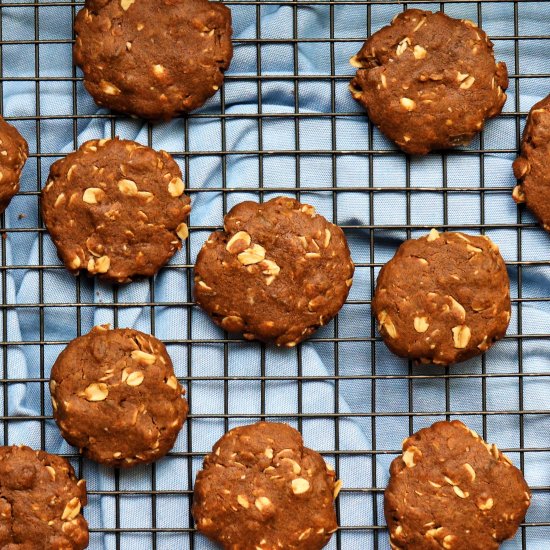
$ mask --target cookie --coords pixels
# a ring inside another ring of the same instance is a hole
[[[433,228],[428,236],[404,242],[393,257],[380,271],[372,304],[373,312],[379,323],[379,329],[384,341],[392,352],[420,363],[446,365],[463,361],[484,352],[496,341],[504,337],[511,315],[509,280],[504,262],[496,246],[488,237],[449,232],[440,234]]]
[[[158,152],[132,141],[103,139],[85,142],[77,151],[52,164],[47,183],[42,192],[42,217],[60,256],[67,269],[77,275],[81,269],[112,282],[125,283],[135,278],[153,276],[181,247],[181,241],[188,237],[188,229],[185,221],[190,211],[190,199],[185,195],[179,167],[172,157],[164,151]]]
[[[5,550],[81,550],[87,547],[89,539],[88,526],[80,511],[87,504],[86,484],[84,480],[77,481],[72,467],[65,459],[42,451],[35,451],[25,446],[2,446],[0,450],[0,547]]]
[[[538,219],[546,231],[550,231],[550,95],[534,105],[530,111],[524,131],[521,148],[521,154],[513,163],[514,176],[519,180],[519,184],[514,188],[513,197],[517,203],[525,203]]]
[[[411,8],[397,15],[390,24],[373,34],[350,61],[358,70],[350,86],[352,96],[367,110],[370,120],[405,152],[412,154],[425,154],[430,151],[468,144],[483,127],[485,120],[497,116],[504,106],[508,84],[507,68],[504,62],[495,63],[492,44],[485,32],[471,21],[453,19],[441,12],[434,13]]]
[[[109,329],[108,325],[96,326],[91,332],[72,341],[56,360],[51,373],[50,388],[55,421],[67,442],[79,448],[86,457],[103,464],[119,467],[129,467],[158,460],[172,448],[187,416],[188,408],[182,388],[174,374],[172,363],[164,345],[154,337],[132,329]]]
[[[74,61],[84,72],[84,85],[97,104],[120,112],[153,120],[168,120],[181,113],[187,113],[201,106],[218,91],[224,80],[224,71],[228,69],[233,54],[231,38],[231,11],[221,3],[204,0],[86,0],[84,8],[78,13],[75,23],[76,39],[74,49]]]
[[[0,116],[0,215],[6,209],[13,197],[19,190],[20,186],[19,183],[22,170],[28,156],[28,145],[26,141],[20,134],[16,128],[9,124]]]
[[[521,473],[495,445],[488,444],[459,420],[448,422],[437,422],[430,427],[421,430],[403,442],[403,453],[392,462],[390,469],[390,480],[386,490],[384,510],[390,536],[391,550],[431,550],[435,549],[458,550],[497,550],[501,542],[512,537],[525,517],[531,498],[529,489]]]
[[[314,208],[287,197],[279,197],[262,204],[247,201],[234,206],[224,219],[224,231],[214,232],[200,251],[195,265],[195,297],[198,304],[211,316],[215,323],[230,332],[242,332],[245,338],[275,343],[280,346],[293,347],[314,332],[317,328],[326,324],[338,313],[345,301],[352,283],[354,267],[345,237],[341,229],[316,213]]]
[[[304,447],[300,433],[286,424],[260,422],[253,425],[235,428],[227,433],[214,445],[212,453],[204,458],[203,470],[198,473],[194,489],[193,515],[198,530],[225,549],[271,549],[316,550],[324,547],[338,527],[333,503],[341,487],[341,482],[335,480],[335,473],[317,452]]]

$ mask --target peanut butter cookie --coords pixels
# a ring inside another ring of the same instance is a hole
[[[504,337],[510,318],[509,280],[504,262],[496,246],[487,237],[448,232],[440,234],[433,228],[427,237],[407,241],[401,245],[393,258],[380,271],[372,307],[379,324],[379,329],[386,345],[397,355],[427,364],[446,365],[462,361],[484,352],[496,341]]]
[[[525,203],[539,220],[545,230],[550,231],[550,95],[533,106],[529,114],[523,135],[521,150],[521,155],[514,161],[513,166],[515,177],[519,180],[519,184],[514,188],[513,197],[517,203]]]
[[[86,0],[84,8],[78,13],[75,23],[76,39],[74,49],[74,61],[84,72],[84,85],[97,104],[121,112],[153,120],[162,119],[168,120],[181,113],[187,113],[203,105],[205,101],[217,92],[224,80],[224,72],[229,66],[232,56],[231,29],[231,11],[221,3],[204,0]]]
[[[54,416],[64,438],[72,445],[78,447],[85,456],[100,463],[118,467],[129,467],[158,460],[171,449],[187,416],[188,408],[182,388],[174,374],[172,363],[164,345],[154,337],[131,329],[111,329],[106,325],[95,327],[91,332],[72,341],[56,360],[51,373],[50,387]]]
[[[245,338],[275,343],[280,346],[293,347],[329,321],[338,313],[345,301],[352,283],[354,267],[343,231],[316,213],[314,208],[287,197],[278,197],[265,203],[245,202],[236,205],[225,217],[224,231],[214,232],[204,245],[197,258],[195,269],[195,299],[219,326],[230,332],[242,332]]]
[[[194,489],[193,514],[198,530],[227,550],[238,548],[249,549],[267,549],[318,550],[326,546],[337,527],[334,503],[342,484],[335,480],[335,473],[318,453],[304,447],[300,433],[286,424],[260,422],[253,425],[232,429],[215,444],[212,453],[205,458],[202,472],[198,473]]]
[[[529,489],[521,473],[495,445],[489,445],[460,421],[438,422],[421,430],[403,442],[403,453],[392,462],[390,469],[390,481],[385,493],[385,515],[390,535],[391,550],[431,550],[438,548],[449,550],[497,550],[501,542],[513,537],[524,518],[531,499]]]
[[[441,12],[433,13],[412,8],[396,16],[390,25],[373,34],[358,53],[349,61],[359,70],[349,86],[353,97],[366,108],[371,121],[404,151],[411,154],[425,154],[432,150],[443,149],[466,144],[481,130],[486,119],[498,116],[507,98],[504,92],[508,85],[507,67],[503,62],[495,63],[492,44],[485,32],[471,21],[453,19]]]
[[[72,466],[63,458],[40,451],[35,451],[25,446],[0,446],[0,548],[7,550],[82,550],[88,546],[89,536],[87,523],[81,513],[82,507],[87,504],[86,484],[84,480],[77,481]]]
[[[91,140],[72,153],[52,165],[47,183],[42,192],[42,213],[45,224],[56,246],[60,258],[68,269],[76,275],[81,270],[114,282],[123,283],[138,277],[153,276],[181,247],[181,241],[188,237],[188,229],[185,221],[190,211],[190,199],[185,195],[179,167],[172,157],[164,151],[158,152],[132,141],[114,140]]]
[[[0,117],[0,215],[6,209],[15,194],[19,191],[20,187],[19,183],[22,170],[28,156],[28,145],[26,141],[15,128]]]

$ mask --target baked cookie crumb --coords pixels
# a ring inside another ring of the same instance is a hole
[[[182,113],[187,113],[200,107],[220,89],[233,54],[231,38],[231,10],[221,3],[204,0],[86,0],[84,8],[76,15],[75,30],[74,61],[84,72],[84,85],[98,105],[108,107],[116,111],[153,120],[168,120]]]
[[[24,446],[2,446],[0,452],[0,547],[7,550],[15,549],[36,550],[82,550],[88,546],[89,536],[87,523],[82,515],[82,508],[87,504],[86,481],[76,479],[72,466],[63,458]]]
[[[234,206],[224,219],[224,231],[213,232],[202,248],[195,264],[195,297],[199,305],[210,315],[214,322],[229,332],[242,332],[247,339],[256,339],[287,347],[295,346],[333,318],[343,306],[351,287],[354,267],[343,231],[315,212],[314,207],[286,197],[279,197],[262,204],[249,201]]]
[[[393,461],[390,468],[390,480],[386,490],[384,510],[390,536],[391,550],[426,550],[441,549],[496,550],[504,540],[512,538],[523,521],[531,499],[529,489],[521,473],[495,445],[488,444],[459,420],[438,422],[427,428],[422,429],[404,441],[402,454]]]
[[[27,143],[15,127],[9,124],[0,116],[0,214],[5,211],[7,207],[20,188],[20,177],[29,152]]]
[[[454,19],[441,12],[434,13],[416,9],[409,9],[397,15],[390,24],[373,34],[358,53],[349,62],[359,70],[349,86],[352,96],[367,109],[370,120],[405,152],[412,154],[426,154],[430,151],[468,144],[483,127],[484,122],[500,113],[506,100],[505,91],[508,85],[507,67],[503,62],[495,63],[492,44],[484,31],[471,21]]]
[[[486,236],[450,232],[440,233],[433,228],[428,236],[404,242],[393,257],[380,271],[372,304],[373,315],[377,318],[382,339],[393,353],[420,363],[439,365],[447,365],[463,361],[486,351],[498,340],[504,337],[511,316],[510,285],[505,264],[496,245]]]
[[[550,231],[550,96],[548,96],[531,107],[523,135],[520,155],[513,163],[514,176],[518,179],[518,184],[513,191],[513,199],[518,203],[525,203],[538,219],[545,230]]]
[[[64,438],[72,445],[77,446],[85,456],[102,464],[126,468],[155,461],[164,456],[173,446],[187,416],[188,408],[183,389],[175,376],[171,360],[164,345],[154,337],[132,329],[110,329],[108,325],[94,327],[91,332],[72,341],[57,359],[52,369],[50,387],[54,416]]]
[[[286,424],[260,422],[253,425],[233,429],[223,436],[214,446],[212,453],[205,457],[203,468],[197,475],[194,492],[193,514],[198,530],[227,550],[238,548],[265,549],[282,548],[300,550],[317,550],[323,548],[337,529],[334,501],[341,487],[341,482],[335,480],[335,472],[318,453],[304,447],[300,433]]]
[[[112,282],[122,283],[129,282],[135,278],[153,276],[182,247],[181,242],[188,237],[188,228],[185,222],[191,209],[189,197],[185,195],[181,171],[174,159],[165,151],[158,152],[132,141],[116,139],[102,139],[85,142],[78,150],[55,162],[51,167],[48,181],[42,192],[42,216],[60,257],[68,270],[77,275],[82,270]]]

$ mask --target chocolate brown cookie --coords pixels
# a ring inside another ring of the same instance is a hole
[[[59,257],[70,271],[76,275],[81,270],[108,280],[121,283],[130,281],[136,277],[153,276],[181,247],[181,241],[188,237],[188,228],[184,222],[190,211],[190,199],[183,194],[184,188],[180,169],[172,157],[164,151],[157,152],[135,142],[115,139],[88,141],[73,153],[52,165],[47,183],[42,192],[42,213],[45,224],[57,248]]]
[[[81,508],[87,504],[86,484],[84,480],[77,481],[72,467],[65,459],[42,451],[35,451],[25,446],[0,446],[0,547],[5,550],[81,550],[87,547],[89,538],[87,523],[81,513]]]
[[[512,537],[523,520],[530,503],[530,492],[522,474],[495,445],[489,445],[460,421],[438,422],[421,430],[403,442],[403,453],[392,462],[390,469],[390,481],[385,493],[385,515],[390,535],[391,550],[430,550],[442,548],[448,550],[497,550],[501,542]]]
[[[217,92],[223,82],[224,72],[229,66],[232,56],[231,29],[231,11],[221,3],[204,0],[86,0],[84,8],[77,15],[75,23],[76,40],[74,48],[75,63],[83,70],[85,86],[98,105],[105,106],[117,111],[150,119],[170,119],[179,114],[189,112],[203,105],[205,101]]]
[[[245,202],[236,205],[225,217],[224,231],[213,232],[198,255],[195,268],[195,298],[218,325],[230,332],[242,332],[245,338],[275,343],[280,346],[293,347],[332,319],[342,307],[351,287],[354,268],[345,237],[341,229],[316,213],[314,208],[287,197],[278,197],[265,203]]]
[[[545,230],[550,231],[550,95],[534,105],[530,111],[524,131],[521,149],[521,155],[514,161],[513,166],[515,177],[519,180],[519,184],[514,188],[513,197],[517,203],[526,203],[529,208],[539,220]]]
[[[359,70],[349,86],[353,97],[367,109],[370,120],[405,152],[413,154],[425,154],[432,150],[467,144],[481,130],[486,119],[497,116],[501,111],[506,99],[505,91],[508,85],[507,67],[503,62],[495,63],[492,44],[485,32],[470,21],[453,19],[441,12],[434,13],[411,8],[396,16],[390,25],[373,34],[358,53],[349,61]]]
[[[318,453],[304,447],[300,433],[286,424],[260,422],[253,425],[236,428],[227,433],[214,445],[213,452],[205,458],[202,472],[198,473],[194,489],[194,501],[192,511],[198,530],[227,550],[237,549],[260,549],[317,550],[324,547],[338,527],[333,503],[341,487],[341,481],[335,481],[335,474]]]
[[[85,456],[100,463],[120,467],[129,467],[158,460],[172,448],[187,415],[188,407],[182,388],[174,374],[172,363],[164,345],[154,337],[132,329],[109,329],[108,325],[95,327],[91,332],[72,341],[57,359],[52,369],[50,385],[54,417],[65,439],[80,450]]]
[[[397,355],[427,364],[446,365],[462,361],[484,352],[496,341],[504,337],[511,315],[509,283],[506,267],[497,247],[488,237],[449,232],[440,234],[433,228],[428,236],[404,242],[393,257],[380,271],[372,307],[379,324],[379,329],[386,345]]]
[[[0,215],[6,209],[13,197],[19,190],[20,186],[19,183],[22,170],[28,156],[28,145],[26,141],[15,128],[0,117]]]

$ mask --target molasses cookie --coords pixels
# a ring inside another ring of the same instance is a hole
[[[314,208],[287,197],[278,197],[265,203],[245,202],[236,205],[225,217],[224,231],[214,232],[204,245],[197,258],[195,269],[195,298],[199,305],[211,316],[215,323],[230,332],[242,332],[245,338],[275,343],[280,346],[293,347],[329,321],[338,313],[345,301],[352,283],[354,267],[345,237],[341,229],[316,213]]]
[[[23,549],[28,550],[81,550],[87,547],[89,538],[87,523],[82,515],[81,508],[87,504],[86,484],[84,480],[77,481],[72,467],[65,459],[42,451],[35,451],[25,446],[0,446],[0,548],[7,550]]]
[[[181,248],[181,241],[189,236],[185,221],[190,211],[190,199],[183,194],[184,188],[179,167],[172,157],[164,151],[158,152],[132,141],[103,139],[85,142],[77,151],[52,164],[47,183],[42,192],[42,213],[45,224],[57,248],[59,257],[70,271],[76,275],[81,270],[108,280],[121,283],[130,281],[134,278],[152,276]]]
[[[513,167],[515,176],[519,181],[513,192],[513,198],[518,203],[526,203],[529,208],[539,220],[545,230],[550,231],[550,95],[533,106],[529,114],[523,136],[521,154],[514,162]]]
[[[54,416],[64,438],[72,445],[79,447],[84,456],[103,464],[120,467],[129,467],[158,460],[172,448],[187,415],[188,405],[182,396],[184,392],[174,374],[172,363],[164,345],[154,337],[132,329],[109,329],[108,325],[95,327],[91,332],[72,341],[57,359],[52,369],[50,387]]]
[[[215,444],[212,453],[205,458],[202,472],[198,473],[194,489],[193,515],[199,531],[228,550],[237,548],[315,550],[323,548],[337,529],[334,501],[341,487],[341,481],[335,481],[335,474],[318,453],[304,447],[301,434],[286,424],[260,422],[253,425],[232,429]]]
[[[383,28],[370,37],[359,52],[349,61],[359,70],[349,86],[353,97],[367,109],[370,120],[405,152],[413,154],[425,154],[432,150],[465,145],[481,130],[486,119],[498,116],[507,98],[504,92],[508,85],[507,67],[503,62],[495,63],[492,44],[485,32],[471,21],[453,19],[441,12],[433,13],[412,8],[396,16],[390,25]]]
[[[484,352],[497,340],[503,338],[509,323],[511,312],[508,277],[505,264],[496,246],[487,237],[448,232],[440,234],[433,228],[428,236],[404,242],[393,257],[380,271],[372,306],[384,341],[393,353],[420,363],[446,365],[462,361]]]
[[[438,548],[449,550],[497,550],[501,542],[513,537],[524,518],[530,503],[530,492],[522,474],[496,446],[487,444],[474,432],[468,429],[462,422],[456,420],[451,422],[437,422],[430,427],[421,430],[403,442],[403,453],[392,462],[390,469],[390,481],[385,493],[385,515],[390,535],[391,550],[431,550]]]
[[[153,120],[162,119],[168,120],[181,113],[186,113],[198,108],[220,88],[224,79],[224,72],[229,66],[232,56],[231,29],[231,11],[221,3],[204,0],[86,0],[84,8],[78,13],[75,23],[76,42],[74,48],[74,60],[84,73],[84,85],[97,104],[121,112]]]
[[[20,186],[19,183],[22,170],[28,156],[28,145],[26,141],[15,128],[0,117],[0,215],[6,209],[13,197],[19,190]]]

